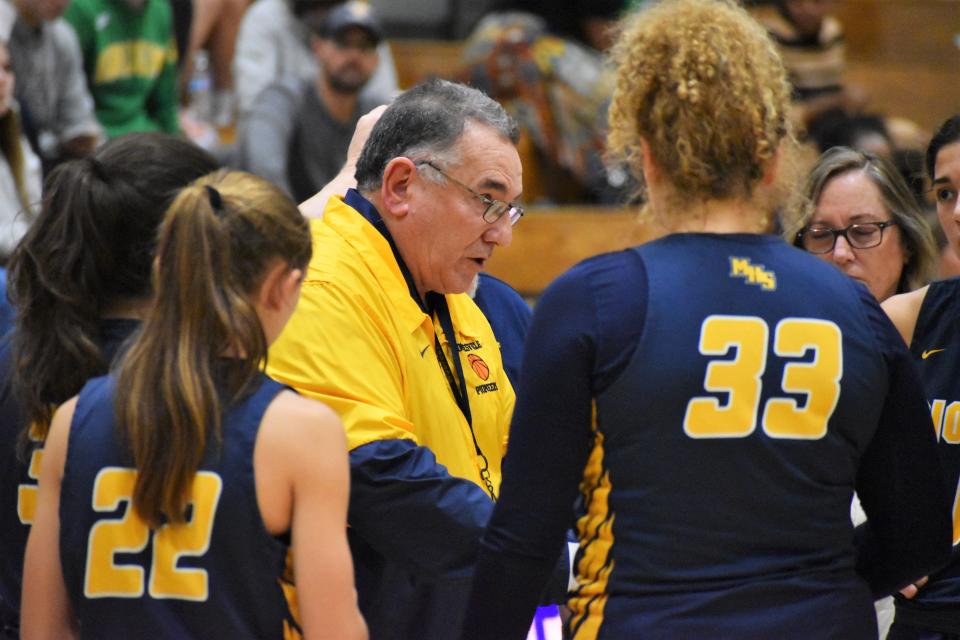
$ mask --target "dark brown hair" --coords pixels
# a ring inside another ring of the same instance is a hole
[[[13,340],[14,373],[13,384],[27,422],[33,425],[35,435],[45,439],[55,407],[80,391],[87,379],[106,373],[108,366],[100,347],[99,328],[101,309],[112,302],[149,297],[151,264],[157,229],[166,209],[179,189],[218,167],[211,155],[186,140],[161,133],[138,133],[111,140],[89,158],[70,161],[56,168],[47,179],[40,213],[14,251],[9,264],[9,295],[18,312]]]
[[[928,175],[932,181],[935,177],[934,173],[935,169],[936,156],[943,147],[956,142],[960,142],[960,114],[952,116],[939,125],[930,142],[926,152],[926,167]]]

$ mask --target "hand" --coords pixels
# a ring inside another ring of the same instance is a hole
[[[357,161],[373,127],[386,109],[388,105],[382,105],[372,110],[360,118],[358,122],[353,136],[348,147],[347,156],[345,167],[355,167]]]
[[[924,576],[900,590],[901,595],[908,599],[914,598],[922,587],[928,582],[928,576]]]

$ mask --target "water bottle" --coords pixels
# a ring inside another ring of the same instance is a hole
[[[192,116],[197,122],[209,123],[211,116],[212,84],[210,74],[208,53],[202,49],[197,51],[194,57],[193,71],[188,84],[188,104]]]

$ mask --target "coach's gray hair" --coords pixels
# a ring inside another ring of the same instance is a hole
[[[455,146],[467,123],[471,122],[491,127],[515,145],[519,139],[519,130],[516,122],[498,103],[477,89],[444,80],[434,79],[413,87],[396,98],[376,123],[358,159],[355,175],[360,192],[370,193],[381,187],[383,172],[390,160],[397,157],[408,157],[415,161],[430,160],[443,165],[455,164],[459,159]]]
[[[918,204],[898,170],[887,160],[872,153],[844,147],[833,147],[822,154],[810,172],[803,186],[800,201],[796,206],[795,223],[786,229],[785,239],[796,246],[800,246],[798,233],[806,228],[828,183],[834,178],[851,171],[860,171],[878,187],[884,204],[899,227],[907,258],[896,293],[911,291],[927,284],[934,275],[938,253],[931,229]]]

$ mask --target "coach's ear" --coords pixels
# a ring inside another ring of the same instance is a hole
[[[409,206],[412,189],[419,176],[416,166],[413,161],[405,157],[397,157],[389,161],[384,170],[380,194],[384,209],[381,213],[396,218],[405,217],[409,212]]]

